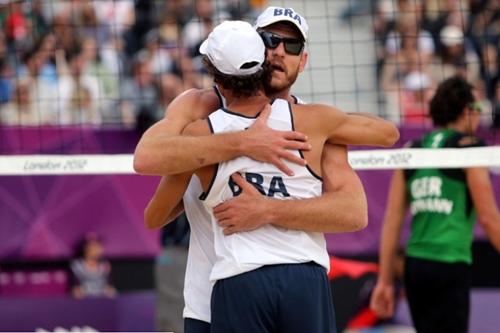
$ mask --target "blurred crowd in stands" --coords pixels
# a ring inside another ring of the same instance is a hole
[[[116,125],[143,130],[162,117],[165,108],[176,95],[189,88],[210,86],[211,82],[203,71],[198,47],[215,25],[226,19],[244,19],[252,22],[262,9],[270,4],[262,0],[0,0],[0,92],[0,124],[15,125],[65,124]],[[484,112],[482,118],[485,125],[491,125],[495,111],[499,113],[500,97],[499,78],[500,12],[500,0],[356,0],[373,10],[372,14],[377,58],[377,78],[385,111],[382,115],[397,123],[425,124],[429,98],[439,82],[457,73],[463,75],[478,88]]]
[[[428,108],[428,102],[439,82],[456,74],[463,76],[476,87],[483,110],[482,121],[484,125],[491,125],[495,111],[499,113],[500,99],[499,72],[500,20],[500,1],[496,0],[378,0],[374,9],[374,30],[377,46],[377,70],[378,82],[386,105],[387,115],[391,121],[419,124],[429,120],[425,118]]]
[[[9,125],[80,124],[96,125],[117,124],[121,126],[143,130],[162,116],[166,106],[173,98],[186,89],[194,87],[204,87],[211,84],[202,68],[198,47],[215,25],[226,19],[242,19],[253,20],[259,12],[255,7],[263,1],[215,0],[22,0],[0,0],[0,70],[0,123]]]

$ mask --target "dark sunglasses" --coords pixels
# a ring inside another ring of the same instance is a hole
[[[292,38],[282,37],[278,35],[271,32],[265,31],[260,31],[259,33],[264,42],[266,48],[275,49],[283,42],[284,46],[285,52],[291,55],[299,55],[302,51],[304,47],[304,42],[298,39]]]

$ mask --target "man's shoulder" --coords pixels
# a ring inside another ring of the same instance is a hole
[[[176,113],[181,112],[193,120],[197,119],[206,118],[208,114],[214,111],[220,107],[220,100],[213,88],[197,89],[193,88],[185,91],[174,99],[167,109],[167,114],[174,112]]]
[[[203,100],[214,99],[218,99],[218,97],[213,87],[209,87],[211,88],[192,88],[185,91],[179,95],[177,96],[175,100],[179,100],[195,102],[202,102]]]
[[[343,113],[339,110],[328,105],[315,103],[311,103],[309,104],[293,104],[291,107],[295,125],[301,128],[307,127],[308,130],[316,130],[329,128],[334,125],[337,126],[343,122],[342,117]]]
[[[306,104],[294,104],[292,105],[292,109],[301,112],[323,112],[321,113],[327,112],[333,114],[339,113],[340,114],[344,114],[340,110],[332,106],[324,104],[318,103],[310,103]]]

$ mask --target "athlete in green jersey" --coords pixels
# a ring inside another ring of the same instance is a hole
[[[464,169],[428,169],[396,170],[392,177],[381,239],[379,277],[371,299],[371,308],[382,318],[392,317],[394,310],[394,288],[395,260],[400,241],[400,233],[407,210],[411,213],[411,230],[406,251],[404,279],[407,296],[414,325],[418,332],[468,332],[471,250],[474,221],[478,220],[495,248],[500,252],[500,215],[494,196],[487,168],[469,168]],[[480,110],[474,96],[472,86],[462,79],[455,76],[441,83],[430,103],[430,114],[436,129],[410,145],[415,148],[464,148],[484,145],[474,134],[479,124]]]
[[[409,208],[412,215],[411,233],[406,252],[407,256],[450,263],[455,262],[464,262],[469,264],[472,262],[471,245],[473,238],[473,226],[476,219],[476,214],[467,185],[466,174],[463,169],[412,169],[404,171]],[[485,144],[476,138],[452,129],[445,128],[433,131],[411,145],[414,148],[459,148],[483,146]]]

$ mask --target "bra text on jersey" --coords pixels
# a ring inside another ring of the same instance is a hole
[[[278,176],[273,176],[268,184],[264,184],[264,178],[261,174],[248,172],[244,174],[244,178],[256,188],[260,193],[269,197],[273,197],[280,193],[282,197],[290,197],[282,177]],[[230,178],[228,184],[234,196],[238,196],[241,192],[241,188]]]

